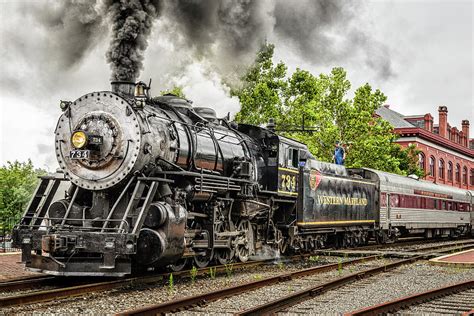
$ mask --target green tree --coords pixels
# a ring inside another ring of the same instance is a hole
[[[421,152],[414,144],[410,144],[407,148],[403,148],[400,146],[394,146],[392,155],[398,158],[400,162],[400,168],[404,174],[409,175],[415,175],[421,178],[425,177],[426,175],[423,169],[419,165],[419,155]]]
[[[185,93],[184,95],[183,88],[180,86],[174,86],[172,89],[164,90],[160,92],[161,95],[170,94],[172,94],[182,98],[186,98]]]
[[[0,222],[1,230],[9,231],[14,223],[14,220],[19,219],[27,205],[38,183],[38,176],[45,174],[45,171],[40,169],[35,169],[32,163],[29,159],[28,162],[9,162],[0,168]]]
[[[403,149],[395,143],[396,137],[390,124],[374,115],[376,109],[384,103],[387,97],[379,90],[374,90],[368,83],[355,90],[353,99],[348,97],[351,85],[343,68],[333,68],[330,74],[322,74],[315,76],[306,70],[298,69],[287,78],[285,63],[281,62],[274,66],[273,60],[274,45],[266,44],[257,55],[256,61],[242,79],[243,83],[241,88],[232,90],[232,95],[240,98],[241,110],[236,116],[236,121],[258,125],[267,122],[269,118],[276,118],[277,128],[283,134],[307,144],[311,152],[320,160],[330,162],[332,158],[335,140],[339,140],[346,145],[347,154],[346,167],[367,167],[402,174],[414,173],[419,175],[420,171],[416,163],[417,153],[412,149]],[[305,128],[312,131],[302,132],[303,122]]]
[[[275,66],[272,59],[274,52],[274,45],[270,44],[265,44],[257,54],[256,61],[248,70],[242,79],[243,86],[239,88],[235,88],[231,90],[231,96],[237,96],[241,104],[241,109],[236,115],[235,120],[238,122],[258,125],[268,122],[269,118],[279,119],[283,111],[282,106],[282,97],[287,85],[285,78],[287,67],[281,62]]]

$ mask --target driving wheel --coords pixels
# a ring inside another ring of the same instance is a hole
[[[242,220],[238,225],[238,230],[241,234],[237,237],[236,242],[236,250],[238,258],[241,262],[245,262],[249,260],[249,256],[253,254],[254,250],[253,244],[254,240],[252,227],[250,221],[246,220]]]
[[[225,265],[231,263],[233,259],[235,254],[234,247],[232,240],[231,240],[230,244],[230,248],[220,248],[216,249],[216,258],[221,265]],[[222,222],[218,224],[217,224],[215,229],[217,233],[220,233],[228,231],[228,224]],[[228,239],[233,237],[231,237],[217,236],[216,240],[223,239]]]

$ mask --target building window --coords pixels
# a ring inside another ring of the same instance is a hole
[[[474,186],[474,169],[471,169],[470,172],[470,185],[473,186]]]
[[[465,165],[463,168],[462,176],[463,184],[467,184],[467,168]]]
[[[452,181],[453,179],[453,166],[452,162],[448,162],[447,176],[448,180],[448,181]]]
[[[455,178],[456,182],[460,182],[460,165],[458,164],[456,164],[455,173]]]
[[[435,177],[435,158],[432,156],[431,155],[429,162],[429,170],[430,176]]]
[[[444,179],[445,177],[445,163],[443,159],[441,159],[438,161],[439,169],[438,168],[439,177],[440,179]]]
[[[424,172],[425,170],[425,155],[422,153],[420,153],[419,156],[419,164],[420,170],[421,168]]]

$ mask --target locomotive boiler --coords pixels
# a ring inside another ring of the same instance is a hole
[[[29,270],[59,275],[122,276],[138,271],[166,267],[177,271],[188,265],[204,267],[213,262],[224,264],[238,260],[246,261],[263,252],[283,253],[308,252],[328,246],[341,247],[364,245],[372,238],[379,242],[392,242],[399,236],[422,232],[428,237],[464,235],[470,231],[472,203],[470,192],[365,169],[350,169],[315,160],[306,145],[277,134],[272,126],[262,127],[231,122],[226,118],[217,118],[214,110],[204,107],[194,107],[190,101],[173,95],[150,97],[149,86],[141,82],[113,82],[111,91],[90,92],[74,101],[60,101],[62,112],[55,130],[55,151],[61,172],[43,177],[13,234],[15,245],[22,249],[22,260]],[[423,213],[437,211],[436,215],[423,219]]]
[[[17,230],[17,242],[24,248],[23,259],[30,268],[64,275],[122,275],[131,273],[132,265],[139,267],[161,266],[176,262],[181,258],[194,257],[198,266],[206,265],[213,254],[213,248],[224,249],[216,254],[223,262],[230,259],[230,238],[238,235],[230,233],[230,209],[233,201],[227,197],[231,192],[253,196],[258,171],[254,169],[258,148],[251,138],[233,129],[227,121],[217,119],[213,109],[193,107],[189,101],[170,95],[150,98],[145,83],[113,82],[111,91],[89,93],[72,102],[61,101],[62,114],[55,129],[55,151],[62,174],[54,177],[44,177]],[[63,180],[71,183],[63,198],[52,201]],[[223,235],[214,236],[217,229]],[[250,247],[245,242],[242,247]],[[218,201],[215,196],[222,196]]]

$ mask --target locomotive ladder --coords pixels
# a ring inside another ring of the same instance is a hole
[[[56,193],[61,181],[65,181],[65,178],[60,178],[52,176],[44,176],[40,178],[40,182],[35,191],[33,197],[30,202],[23,215],[21,220],[20,225],[26,225],[30,228],[37,226],[39,226],[44,218],[46,213],[53,198]]]

